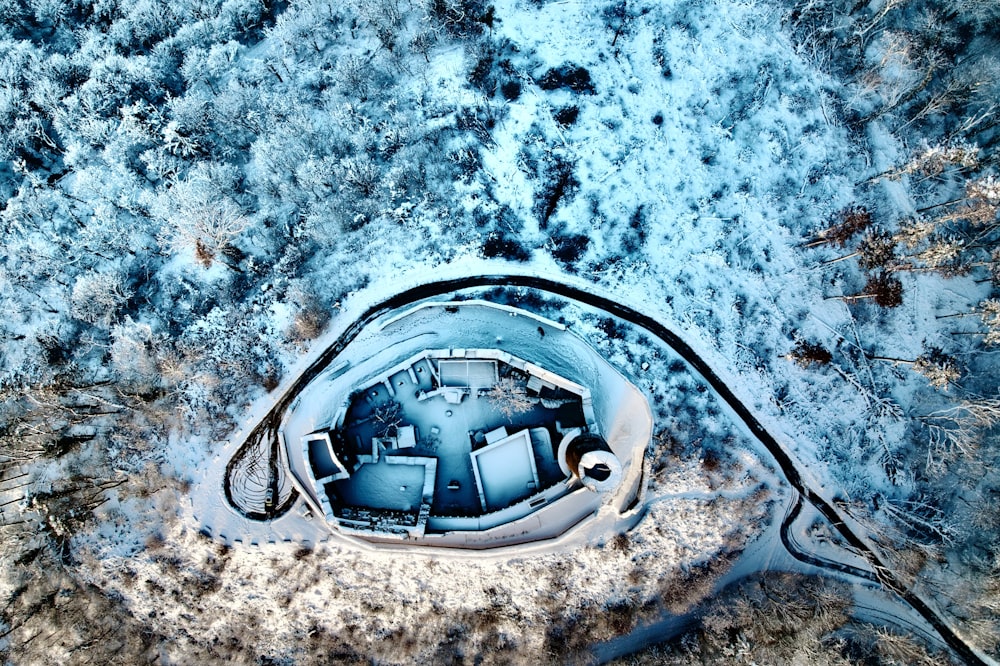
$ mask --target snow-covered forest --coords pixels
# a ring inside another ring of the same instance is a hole
[[[685,337],[827,488],[911,588],[931,600],[967,644],[1000,659],[1000,389],[996,378],[1000,331],[1000,177],[1000,5],[993,0],[291,0],[8,0],[0,5],[0,407],[0,654],[8,663],[326,663],[337,662],[560,663],[576,630],[575,659],[593,642],[626,635],[688,587],[706,621],[675,643],[635,657],[636,663],[784,663],[909,663],[947,658],[901,628],[863,626],[850,618],[850,592],[841,581],[766,576],[711,599],[709,574],[692,586],[690,570],[651,586],[635,562],[675,547],[656,529],[658,508],[636,534],[609,540],[606,550],[544,560],[551,574],[533,605],[513,604],[510,590],[493,588],[462,605],[433,584],[457,576],[460,566],[445,561],[427,588],[398,595],[414,607],[394,617],[391,587],[363,596],[363,581],[345,578],[353,619],[335,634],[323,623],[330,610],[284,588],[324,576],[321,552],[294,548],[247,556],[204,539],[189,522],[188,492],[195,469],[220,451],[255,401],[266,400],[320,335],[351,307],[437,276],[517,271],[584,281],[647,312]],[[636,381],[655,407],[654,458],[668,449],[679,476],[715,488],[737,457],[709,447],[719,412],[672,409],[682,392],[668,363],[655,364]],[[627,374],[644,353],[642,337],[569,309],[561,314]],[[566,599],[559,567],[601,575],[625,566],[615,598]],[[703,509],[663,508],[669,519],[712,524],[723,542],[735,539],[725,516],[760,519],[741,499]],[[244,608],[229,599],[240,578],[258,587],[240,594],[263,600]],[[795,613],[772,626],[775,598],[792,599]],[[401,634],[391,618],[419,621],[422,630]],[[524,583],[514,561],[489,565]],[[256,616],[272,600],[281,622]],[[433,632],[439,609],[451,614]]]

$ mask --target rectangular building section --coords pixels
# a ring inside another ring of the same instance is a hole
[[[484,512],[494,511],[505,508],[536,493],[539,488],[539,479],[529,432],[525,429],[492,443],[481,449],[471,452],[472,465],[482,508]]]
[[[477,389],[490,389],[498,382],[498,375],[497,362],[492,360],[442,360],[438,363],[441,385],[445,387],[457,387]]]

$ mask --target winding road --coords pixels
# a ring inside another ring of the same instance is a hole
[[[272,408],[251,432],[228,464],[224,484],[225,496],[230,505],[245,517],[258,520],[272,519],[289,510],[298,498],[294,488],[271,509],[262,511],[241,507],[233,498],[231,479],[245,451],[265,445],[273,452],[282,415],[296,397],[316,376],[330,365],[350,342],[370,323],[391,311],[415,302],[467,289],[483,287],[511,287],[530,288],[583,303],[644,329],[670,347],[702,377],[772,455],[790,485],[800,496],[784,521],[781,532],[783,545],[796,558],[813,565],[836,570],[868,580],[874,579],[896,594],[922,616],[961,659],[970,664],[993,664],[964,642],[944,619],[918,595],[908,588],[875,550],[854,530],[840,508],[807,485],[798,466],[788,453],[704,360],[682,339],[658,321],[619,302],[552,279],[526,275],[481,275],[425,283],[398,293],[366,310],[322,353],[274,403]],[[801,550],[787,535],[788,529],[800,509],[803,501],[811,503],[847,543],[867,560],[875,574],[852,566],[818,558]]]

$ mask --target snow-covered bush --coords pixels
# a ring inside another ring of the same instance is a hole
[[[193,252],[195,259],[207,268],[215,261],[223,259],[222,255],[251,224],[243,208],[235,199],[239,173],[232,165],[199,162],[185,180],[176,182],[160,193],[155,203],[157,213],[165,222],[164,241],[177,251]]]
[[[126,317],[123,322],[112,327],[110,352],[111,362],[117,374],[126,385],[134,386],[139,393],[144,392],[157,383],[160,378],[160,370],[154,350],[156,340],[150,325],[133,321],[130,317]]]
[[[105,273],[86,273],[79,276],[74,283],[71,296],[72,316],[88,323],[106,327],[117,318],[119,312],[133,294],[120,275]]]

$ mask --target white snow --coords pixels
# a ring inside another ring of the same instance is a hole
[[[354,229],[371,211],[343,206],[344,186],[325,185],[356,164],[309,153],[339,141],[360,155],[374,131],[370,108],[352,107],[332,94],[313,105],[268,89],[266,106],[287,119],[248,150],[247,183],[259,195],[260,219],[295,228],[287,233],[316,254],[273,281],[324,286],[336,310],[324,334],[300,347],[281,341],[301,304],[296,289],[262,291],[239,306],[223,302],[240,281],[219,263],[205,272],[186,251],[157,267],[178,316],[206,298],[219,303],[185,328],[185,349],[217,359],[230,375],[249,372],[232,358],[255,345],[283,371],[278,388],[235,398],[225,412],[237,424],[223,441],[214,441],[203,422],[212,377],[197,372],[178,383],[185,419],[162,444],[161,470],[177,482],[143,497],[107,502],[98,528],[75,538],[82,574],[120,597],[149,627],[187,635],[172,648],[174,661],[185,661],[184,640],[211,642],[253,617],[253,629],[279,646],[299,646],[312,623],[333,636],[357,631],[372,654],[400,663],[413,658],[389,639],[398,628],[414,632],[420,645],[433,645],[444,616],[476,612],[490,604],[487,588],[495,585],[512,595],[502,629],[535,649],[545,640],[541,628],[558,615],[617,600],[654,600],[663,592],[656,582],[746,543],[787,497],[760,448],[666,351],[651,341],[610,341],[589,309],[568,304],[559,314],[652,402],[656,434],[641,483],[639,454],[622,458],[644,502],[623,520],[618,507],[603,507],[586,527],[543,544],[464,557],[434,551],[376,552],[349,540],[334,543],[319,517],[307,521],[297,509],[269,525],[246,521],[226,506],[219,489],[226,464],[243,438],[302,371],[371,305],[407,286],[471,274],[544,275],[616,300],[669,325],[704,358],[800,463],[810,486],[827,498],[906,494],[914,471],[889,479],[884,461],[903,457],[907,434],[901,408],[922,407],[922,383],[889,367],[873,367],[856,351],[877,345],[884,354],[905,357],[944,337],[932,317],[966,309],[987,292],[971,278],[905,277],[905,306],[884,315],[894,336],[876,339],[878,324],[856,321],[854,307],[827,298],[856,292],[860,276],[843,265],[821,267],[835,250],[804,251],[795,245],[858,197],[854,183],[897,164],[906,150],[878,123],[862,138],[835,122],[829,99],[837,83],[818,73],[784,34],[779,9],[765,2],[657,2],[631,19],[615,45],[598,7],[582,0],[539,3],[499,0],[495,32],[517,47],[510,61],[524,87],[520,98],[503,104],[501,119],[484,146],[452,135],[455,110],[485,101],[464,80],[475,55],[448,43],[405,65],[414,71],[380,111],[394,130],[442,134],[437,144],[406,147],[421,168],[464,157],[479,158],[484,170],[451,184],[427,175],[428,191],[415,196],[404,188],[420,169],[396,162],[377,184],[394,212]],[[272,75],[263,59],[282,52],[283,75],[313,79],[307,90],[321,90],[325,74],[299,64],[296,48],[314,49],[330,70],[364,54],[373,76],[388,63],[364,29],[355,37],[346,29],[319,35],[320,45],[280,40],[281,29],[256,46],[215,51],[234,70],[215,83],[228,92]],[[554,351],[537,345],[537,321],[464,321],[447,332],[525,355],[587,386],[612,386],[604,400],[616,409],[629,400],[624,380],[582,362],[571,347]],[[442,316],[430,309],[381,326],[409,337],[392,347],[368,330],[321,379],[329,386],[350,386],[418,349],[441,345]],[[67,290],[53,282],[10,317],[4,381],[44,377],[45,362],[14,341],[42,336],[55,327],[46,299],[66,310]],[[139,206],[141,185],[82,168],[96,157],[76,141],[66,148],[66,164],[82,167],[65,185],[78,194],[107,189],[98,220]],[[579,191],[561,200],[548,221],[537,217],[538,163],[559,157],[573,164]],[[490,229],[470,220],[476,210],[532,252],[524,264],[482,259],[480,246]],[[588,68],[596,94],[542,90],[532,82],[548,69],[568,62]],[[799,337],[819,341],[835,352],[834,368],[802,370],[783,357]],[[609,440],[648,441],[649,429],[630,418],[645,410],[637,400],[617,415],[605,407]],[[689,453],[704,445],[728,451],[724,472],[712,473],[694,457],[671,453],[668,435]],[[591,239],[579,259],[568,266],[551,254],[573,233]],[[39,233],[6,250],[55,266]],[[775,534],[773,520],[740,571],[768,564]],[[880,185],[898,216],[916,209],[904,183]],[[339,405],[319,405],[316,414],[287,426],[300,435],[330,421]],[[199,592],[190,580],[222,558],[217,590]],[[605,546],[606,537],[634,523],[625,551]],[[242,242],[253,253],[274,240],[261,227]],[[131,228],[124,246],[147,244],[156,230]],[[576,122],[562,127],[552,114],[573,104],[580,109]],[[324,3],[303,3],[287,11],[314,13],[320,26]],[[292,550],[305,543],[313,554],[296,560]],[[141,322],[158,334],[169,322]],[[302,220],[284,213],[302,205]],[[158,532],[164,544],[144,546]],[[217,542],[235,546],[224,557]],[[223,414],[211,422],[226,431]]]

